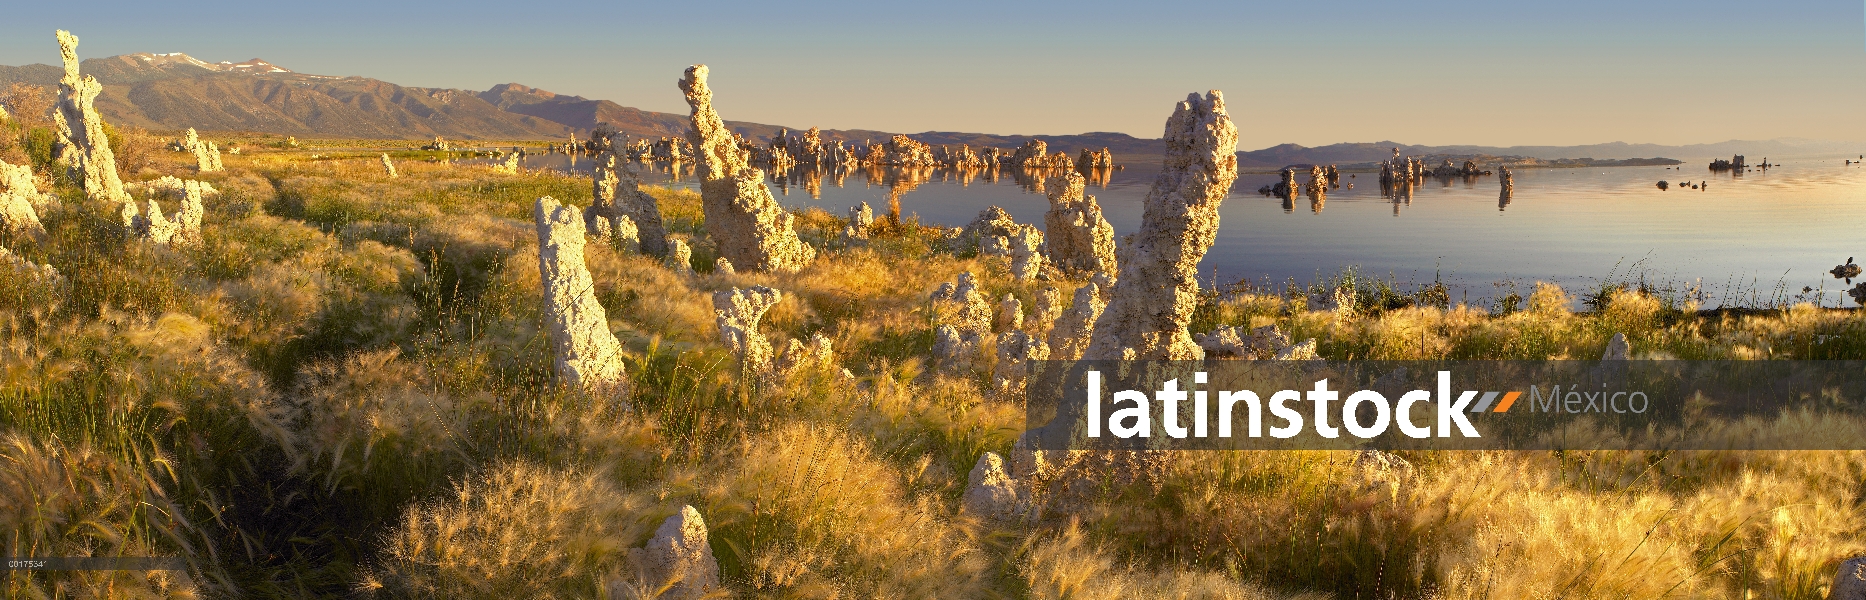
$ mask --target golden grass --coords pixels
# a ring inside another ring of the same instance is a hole
[[[930,374],[929,291],[969,269],[993,302],[1010,293],[1032,308],[1037,290],[1054,284],[1066,300],[1080,281],[1012,282],[999,262],[938,252],[928,231],[909,221],[858,247],[835,240],[841,220],[820,210],[800,214],[801,235],[828,251],[800,274],[714,274],[697,194],[654,188],[670,232],[695,238],[697,276],[677,276],[655,259],[593,244],[586,257],[613,329],[624,342],[634,394],[620,403],[555,388],[539,324],[539,282],[530,209],[538,195],[587,204],[589,181],[550,173],[496,174],[484,167],[441,164],[432,153],[396,152],[401,178],[389,181],[373,153],[265,149],[258,138],[221,173],[193,174],[189,156],[160,152],[137,180],[167,174],[213,182],[202,245],[157,249],[125,235],[110,208],[61,185],[44,240],[0,235],[5,247],[68,275],[60,285],[0,272],[0,529],[7,554],[173,555],[189,560],[188,573],[42,573],[7,580],[9,597],[298,597],[370,593],[390,597],[551,597],[652,596],[633,582],[628,552],[683,503],[703,513],[730,592],[749,598],[1820,598],[1838,560],[1866,550],[1866,452],[1410,452],[1418,474],[1400,486],[1370,487],[1351,473],[1346,452],[1187,453],[1174,458],[1163,481],[1116,490],[1072,519],[996,527],[957,513],[968,472],[983,451],[1006,453],[1024,424],[1017,400],[994,397],[984,379]],[[1656,358],[1866,358],[1866,317],[1807,306],[1749,313],[1712,313],[1631,288],[1588,295],[1595,309],[1577,313],[1570,293],[1543,283],[1518,303],[1490,308],[1403,299],[1384,289],[1356,288],[1365,305],[1354,315],[1306,310],[1306,302],[1272,294],[1209,295],[1194,326],[1277,324],[1332,358],[1593,359],[1614,333],[1627,333],[1638,355]],[[716,335],[711,293],[747,284],[774,286],[786,295],[761,328],[778,345],[824,333],[853,377],[810,371],[780,386],[738,374]],[[1793,415],[1749,424],[1771,437],[1850,435],[1858,424]]]

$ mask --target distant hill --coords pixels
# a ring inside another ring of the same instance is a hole
[[[109,123],[168,130],[192,127],[206,131],[250,131],[303,136],[419,139],[440,136],[464,139],[560,139],[568,136],[573,128],[548,119],[505,111],[468,91],[406,87],[368,78],[319,76],[297,73],[256,58],[242,63],[207,63],[182,54],[138,54],[83,60],[81,70],[96,77],[105,87],[96,104]],[[0,68],[0,85],[18,81],[54,88],[63,70],[45,64]]]
[[[1410,145],[1389,141],[1366,143],[1340,143],[1317,147],[1283,144],[1264,149],[1239,153],[1241,168],[1280,168],[1292,164],[1347,164],[1379,162],[1390,158],[1395,147],[1407,156],[1522,157],[1551,161],[1566,159],[1630,159],[1660,157],[1704,158],[1745,154],[1753,163],[1768,155],[1782,156],[1859,151],[1866,152],[1866,144],[1785,138],[1759,141],[1732,140],[1718,143],[1672,146],[1618,142],[1576,146],[1524,146],[1500,147],[1465,145],[1437,146]]]
[[[559,94],[515,83],[500,84],[482,92],[455,89],[404,87],[375,79],[302,74],[257,58],[241,62],[206,62],[181,53],[141,53],[85,60],[80,67],[105,85],[97,105],[109,122],[161,130],[246,131],[300,136],[423,140],[437,135],[457,140],[562,140],[605,123],[632,137],[649,138],[680,136],[687,130],[687,115],[646,111],[609,102]],[[1744,154],[1757,163],[1762,157],[1820,153],[1866,152],[1866,144],[1795,139],[1780,139],[1677,146],[1615,143],[1575,146],[1418,146],[1387,141],[1306,147],[1290,143],[1239,153],[1240,167],[1256,171],[1296,164],[1356,164],[1386,160],[1396,147],[1409,156],[1468,157],[1523,157],[1548,161],[1568,159],[1629,159],[1665,156],[1695,158]],[[1107,132],[1046,136],[945,132],[908,134],[932,145],[1014,148],[1032,139],[1044,139],[1052,152],[1076,153],[1083,148],[1109,148],[1120,160],[1146,160],[1164,153],[1163,141]],[[0,66],[0,86],[19,81],[55,88],[61,68],[37,64],[17,67]],[[768,142],[783,126],[727,120],[728,127],[752,140]],[[826,141],[885,141],[894,133],[872,130],[823,130]]]

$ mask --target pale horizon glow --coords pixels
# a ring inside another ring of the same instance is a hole
[[[1032,5],[968,2],[907,6],[846,2],[799,8],[760,3],[623,5],[568,2],[534,5],[459,3],[408,5],[339,1],[312,6],[214,2],[198,6],[96,2],[80,13],[48,2],[14,7],[0,27],[0,64],[56,63],[55,28],[79,34],[84,59],[139,52],[182,52],[211,64],[257,58],[306,74],[370,77],[406,86],[481,89],[508,82],[659,112],[687,112],[674,83],[688,64],[709,64],[718,108],[727,119],[797,127],[1054,135],[1109,131],[1156,139],[1174,103],[1192,92],[1223,89],[1244,148],[1382,141],[1431,145],[1578,145],[1619,141],[1671,145],[1782,138],[1866,141],[1866,119],[1851,103],[1866,94],[1866,31],[1860,3],[1824,1],[1784,7],[1720,2],[1587,2],[1515,6],[1476,2],[1287,4],[1107,3]]]

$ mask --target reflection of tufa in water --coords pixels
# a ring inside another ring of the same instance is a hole
[[[1498,205],[1500,213],[1511,203],[1513,194],[1513,174],[1506,167],[1499,165],[1498,170],[1500,186],[1499,204]]]

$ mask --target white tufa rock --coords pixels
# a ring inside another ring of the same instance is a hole
[[[930,297],[933,304],[935,323],[952,325],[962,332],[976,336],[989,332],[992,328],[994,317],[991,305],[977,288],[977,280],[970,271],[959,273],[956,279],[956,285],[944,282]]]
[[[1061,315],[1063,310],[1060,291],[1053,287],[1047,287],[1037,292],[1032,316],[1026,322],[1035,325],[1031,328],[1040,333],[1045,333],[1052,328],[1055,322]]]
[[[689,136],[697,153],[705,225],[720,255],[749,270],[792,273],[799,271],[815,259],[816,250],[796,236],[792,217],[771,195],[762,170],[750,166],[748,154],[711,105],[712,93],[706,83],[708,68],[704,65],[693,65],[678,83],[692,109]]]
[[[54,116],[56,135],[54,154],[59,162],[67,166],[69,176],[81,185],[90,199],[129,203],[126,212],[134,210],[133,200],[123,189],[101,117],[94,107],[94,101],[103,88],[94,77],[80,75],[77,53],[78,37],[60,29],[57,33],[64,70],[59,86],[59,95]]]
[[[1074,294],[1073,303],[1056,319],[1047,339],[1053,359],[1068,361],[1080,359],[1091,343],[1096,324],[1105,311],[1107,304],[1106,290],[1113,284],[1105,277],[1098,278],[1078,288]]]
[[[596,298],[593,280],[585,264],[584,254],[585,236],[580,212],[575,206],[565,206],[549,196],[537,200],[534,210],[539,244],[538,249],[543,295],[543,316],[553,350],[555,372],[563,383],[573,387],[618,394],[626,390],[627,382],[620,343],[609,329],[606,312]]]
[[[669,246],[669,251],[665,260],[669,268],[680,274],[690,274],[694,273],[691,263],[691,249],[684,239],[673,238],[668,240]]]
[[[736,271],[732,263],[726,257],[718,257],[715,262],[714,273],[722,275],[735,275]]]
[[[874,219],[872,208],[866,202],[862,202],[858,206],[851,208],[849,216],[849,223],[844,232],[844,237],[850,239],[865,239],[869,237],[869,230],[873,227]]]
[[[0,160],[0,228],[36,236],[45,234],[45,230],[37,214],[36,206],[45,200],[37,189],[30,167],[12,165]]]
[[[1248,330],[1242,326],[1229,327],[1221,325],[1208,334],[1193,334],[1194,341],[1204,350],[1206,359],[1232,358],[1254,360],[1272,359],[1285,360],[1310,360],[1315,358],[1315,340],[1311,339],[1299,344],[1292,344],[1290,339],[1275,323]]]
[[[211,143],[205,143],[199,138],[195,129],[189,128],[183,141],[183,149],[192,153],[196,159],[198,172],[212,172],[224,170],[219,151],[217,146]],[[385,155],[385,165],[387,160]]]
[[[1001,333],[1019,329],[1023,325],[1022,304],[1013,294],[1007,293],[1003,299],[998,304],[993,324],[992,331]]]
[[[1278,351],[1271,359],[1275,360],[1317,360],[1321,358],[1317,350],[1317,342],[1313,337],[1300,343],[1295,344]]]
[[[504,160],[494,163],[492,169],[494,173],[512,175],[518,174],[520,169],[519,166],[520,156],[516,153],[509,153]]]
[[[666,588],[656,598],[667,600],[697,600],[717,594],[723,589],[719,581],[719,568],[710,546],[708,530],[699,512],[689,504],[663,522],[643,550],[641,565],[647,583],[654,589]]]
[[[388,154],[383,152],[380,157],[381,161],[386,173],[389,178],[397,178],[399,176]]]
[[[936,327],[934,343],[931,352],[935,362],[941,371],[951,374],[968,374],[977,368],[981,353],[982,335],[976,330],[960,329],[951,325],[943,324]]]
[[[1046,260],[1042,252],[1044,237],[1042,231],[1033,225],[1019,224],[1004,210],[993,205],[981,212],[976,220],[963,229],[961,238],[966,245],[975,245],[980,255],[1009,257],[1011,275],[1017,280],[1026,281],[1038,277]]]
[[[1120,277],[1110,294],[1109,304],[1096,324],[1093,340],[1084,357],[1091,359],[1185,360],[1202,358],[1203,353],[1185,329],[1198,302],[1197,266],[1214,241],[1219,224],[1218,209],[1237,176],[1237,130],[1227,115],[1221,92],[1213,91],[1202,98],[1195,93],[1178,105],[1166,124],[1164,136],[1167,152],[1162,170],[1146,197],[1142,225],[1120,257]]]
[[[1116,269],[1114,230],[1105,219],[1099,206],[1093,196],[1084,196],[1084,179],[1080,174],[1070,171],[1049,179],[1046,186],[1050,208],[1045,215],[1045,222],[1049,260],[1064,271],[1093,273],[1112,272]]]
[[[776,374],[782,377],[788,377],[810,370],[829,370],[835,366],[832,340],[819,331],[813,334],[808,344],[792,338],[786,348],[777,358]]]
[[[132,211],[126,211],[125,215],[133,232],[140,236],[160,244],[190,244],[200,241],[202,219],[204,215],[203,196],[220,193],[209,183],[166,176],[160,179],[133,185],[131,189],[137,189],[151,196],[145,214],[136,214]],[[172,221],[163,216],[157,199],[178,203],[180,207]]]
[[[997,361],[993,374],[993,386],[1001,395],[1014,396],[1023,394],[1029,381],[1040,362],[1048,359],[1050,352],[1048,345],[1042,340],[1021,331],[1011,331],[997,337]]]
[[[747,289],[734,288],[730,290],[714,292],[713,297],[716,318],[722,342],[739,358],[743,373],[763,373],[772,369],[773,349],[768,339],[758,332],[758,324],[767,311],[781,301],[782,295],[778,290],[760,286]]]
[[[55,283],[62,281],[62,277],[55,268],[48,264],[44,265],[34,263],[12,252],[4,247],[0,247],[0,265],[4,265],[18,273],[23,273],[28,279],[42,282]]]
[[[1624,333],[1615,333],[1610,340],[1604,353],[1601,360],[1627,360],[1631,358],[1631,351],[1629,342]]]
[[[643,246],[639,229],[632,218],[627,215],[619,215],[613,222],[612,239],[615,246],[625,252],[636,253],[641,252]]]
[[[640,181],[634,173],[618,165],[617,157],[612,153],[605,153],[597,159],[593,173],[594,185],[594,200],[586,219],[592,229],[598,227],[598,221],[606,221],[622,242],[633,238],[638,252],[654,256],[665,256],[668,251],[668,242],[656,200],[640,189]],[[624,221],[628,221],[633,234],[625,233]]]
[[[968,475],[968,485],[962,497],[962,506],[965,512],[989,521],[1008,521],[1016,518],[1019,505],[1017,483],[1005,470],[1003,460],[994,452],[985,452]]]

